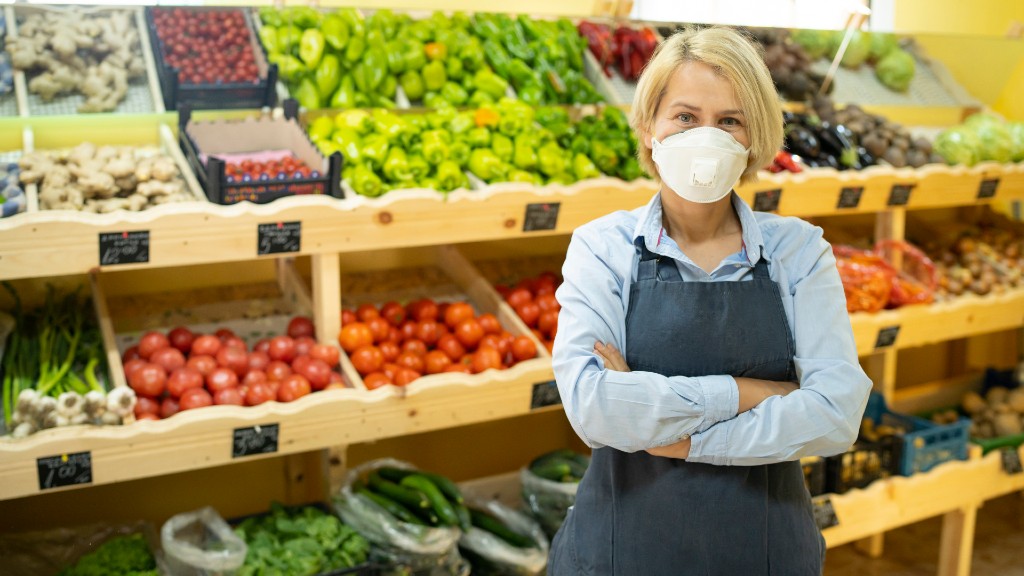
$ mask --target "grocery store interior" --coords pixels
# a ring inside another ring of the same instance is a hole
[[[827,546],[824,576],[1024,576],[1024,36],[1024,4],[1018,0],[530,0],[489,4],[459,0],[197,0],[90,3],[0,0],[0,540],[0,575],[190,574],[389,575],[545,574],[552,538],[565,520],[592,453],[566,419],[552,367],[564,259],[574,230],[606,214],[643,207],[660,188],[639,163],[629,115],[640,74],[660,43],[680,29],[710,25],[736,26],[760,47],[784,107],[785,144],[756,180],[733,188],[751,208],[820,225],[835,255],[860,364],[874,386],[856,442],[845,454],[800,458],[816,522]]]

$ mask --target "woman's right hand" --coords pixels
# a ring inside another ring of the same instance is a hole
[[[795,390],[799,389],[799,384],[792,382],[782,382],[741,377],[735,378],[739,393],[738,413],[743,413],[755,407],[768,398],[774,396],[785,396]]]

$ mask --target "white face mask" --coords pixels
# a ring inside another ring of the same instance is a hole
[[[697,203],[712,203],[720,200],[728,194],[746,168],[749,152],[727,132],[714,127],[699,127],[669,136],[662,143],[652,137],[652,155],[664,183],[682,198]]]

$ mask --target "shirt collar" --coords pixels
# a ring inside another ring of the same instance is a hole
[[[763,250],[763,236],[753,211],[746,202],[733,191],[731,197],[733,205],[741,224],[742,229],[743,253],[751,266],[755,265],[760,258]],[[656,252],[664,234],[662,218],[661,194],[659,190],[640,212],[638,222],[633,235],[634,245],[641,237],[649,251]]]

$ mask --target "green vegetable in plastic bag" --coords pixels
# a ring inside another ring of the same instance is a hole
[[[1013,158],[1015,150],[1013,137],[1004,121],[994,116],[986,114],[977,114],[968,118],[965,125],[968,129],[972,130],[978,141],[978,159],[982,161],[1010,162]]]
[[[1008,125],[1007,129],[1009,130],[1014,146],[1013,161],[1017,162],[1024,161],[1024,122],[1016,122]]]
[[[841,65],[847,68],[856,69],[870,57],[872,42],[870,33],[853,30],[850,41],[844,53],[841,61]],[[830,56],[834,58],[840,47],[845,35],[845,30],[840,30],[833,34]]]
[[[144,537],[140,533],[131,535],[114,537],[100,546],[94,551],[84,556],[73,566],[62,571],[59,576],[74,576],[128,574],[132,574],[136,576],[156,576],[158,572],[155,560]]]
[[[875,74],[881,83],[892,90],[903,92],[907,90],[915,74],[916,66],[913,56],[901,49],[896,48],[880,59],[875,68]]]
[[[946,162],[952,165],[961,164],[959,165],[973,166],[979,159],[979,143],[973,131],[966,126],[958,126],[946,130],[940,133],[933,144],[933,149],[944,158]]]
[[[871,46],[869,55],[869,59],[874,62],[878,62],[886,56],[899,48],[898,38],[894,35],[890,33],[884,33],[876,32],[871,34]]]
[[[791,38],[802,47],[811,60],[815,60],[825,56],[830,51],[832,33],[828,31],[812,30],[794,30],[791,35]]]

